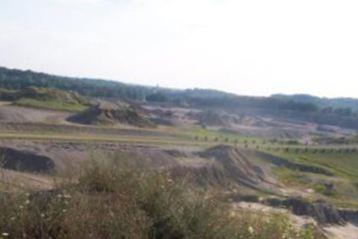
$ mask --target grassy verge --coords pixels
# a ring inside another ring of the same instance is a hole
[[[81,104],[73,103],[69,103],[53,100],[45,100],[47,101],[33,99],[27,98],[21,98],[15,102],[15,105],[27,107],[37,108],[44,109],[55,110],[60,111],[79,112],[84,110],[87,109],[87,106]]]
[[[298,239],[321,238],[311,226],[301,230],[293,228],[284,214],[265,214],[246,211],[236,211],[215,194],[201,191],[181,180],[173,180],[168,173],[164,172],[141,171],[103,162],[93,161],[90,165],[86,166],[80,174],[79,180],[59,185],[56,190],[41,193],[7,194],[0,195],[1,212],[0,217],[0,237],[13,238],[136,238],[187,238],[254,239],[264,238],[268,239],[287,238]]]
[[[296,154],[280,152],[277,155],[293,162],[300,163],[310,166],[319,166],[333,172],[334,176],[330,176],[304,172],[283,167],[279,167],[274,170],[280,181],[287,186],[296,188],[300,190],[311,189],[315,194],[340,207],[358,208],[358,157],[358,153],[338,153],[334,152],[326,153],[314,153],[310,152]]]

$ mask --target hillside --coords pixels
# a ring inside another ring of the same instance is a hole
[[[49,109],[55,110],[74,111],[79,111],[83,110],[87,107],[89,103],[86,99],[75,92],[69,91],[64,91],[57,89],[51,88],[27,87],[20,90],[14,90],[0,89],[0,100],[9,101],[13,102],[13,104],[20,106]]]
[[[349,109],[350,109],[354,112],[358,112],[358,99],[350,98],[323,98],[310,95],[301,94],[289,95],[280,94],[276,94],[271,96],[273,98],[281,99],[286,100],[291,100],[296,102],[309,103],[313,103],[317,105],[321,108],[327,108],[324,110],[328,111],[330,110],[341,109],[341,113],[349,113]],[[346,109],[343,112],[342,109]]]
[[[133,85],[113,81],[79,78],[64,77],[29,71],[7,69],[2,67],[0,70],[0,87],[9,90],[15,90],[24,89],[30,86],[41,87],[49,87],[62,90],[73,91],[85,96],[119,99],[128,101],[147,102],[150,104],[158,104],[170,107],[187,107],[204,109],[225,110],[231,113],[240,114],[266,116],[270,116],[310,122],[318,124],[324,124],[331,125],[358,130],[358,113],[356,110],[358,104],[358,100],[350,99],[323,99],[315,97],[286,97],[282,96],[262,97],[240,96],[215,90],[197,89],[179,90]]]
[[[39,87],[50,87],[70,91],[74,91],[82,95],[88,96],[105,97],[112,97],[135,100],[144,100],[146,96],[154,92],[153,88],[141,86],[129,85],[114,81],[109,81],[93,79],[79,78],[58,76],[49,74],[34,72],[29,70],[25,71],[0,67],[0,88],[3,88],[11,90],[19,90],[30,86]]]
[[[295,238],[299,239],[336,238],[329,230],[338,230],[338,236],[350,229],[350,235],[356,235],[358,214],[357,161],[358,149],[356,131],[348,128],[358,128],[358,118],[352,109],[348,114],[343,107],[330,110],[318,103],[297,101],[272,97],[253,97],[241,96],[213,90],[173,90],[138,86],[145,91],[143,100],[127,94],[129,89],[138,88],[114,82],[65,78],[30,72],[33,77],[44,76],[45,80],[38,78],[34,81],[41,86],[24,86],[32,82],[25,74],[15,81],[3,80],[0,95],[0,203],[4,209],[0,217],[0,229],[14,237],[27,234],[27,238],[49,237],[56,238],[76,238],[80,230],[85,237],[106,238],[117,238],[118,233],[125,233],[124,238],[139,238],[135,232],[143,233],[148,238],[162,238],[166,235],[175,238]],[[207,237],[206,231],[223,218],[226,218],[214,237]],[[74,90],[61,89],[67,85],[77,84]],[[16,82],[23,82],[23,86],[12,83]],[[7,219],[15,217],[13,223]],[[229,222],[236,222],[228,228]]]
[[[83,95],[99,97],[121,98],[131,100],[146,100],[156,102],[170,102],[180,104],[186,103],[200,105],[220,105],[229,103],[230,105],[238,103],[242,107],[246,106],[257,108],[263,108],[269,106],[273,108],[284,109],[289,109],[303,111],[311,111],[317,109],[314,107],[352,108],[354,111],[358,109],[358,99],[346,98],[322,98],[306,95],[283,95],[279,94],[268,97],[257,97],[241,96],[216,90],[198,89],[181,90],[153,87],[127,84],[116,81],[97,79],[66,77],[42,73],[34,72],[30,70],[22,71],[24,70],[10,69],[0,66],[0,88],[12,90],[19,90],[30,86],[41,87],[50,87],[65,90],[75,91]]]
[[[74,115],[68,118],[68,120],[74,122],[82,124],[93,125],[114,125],[119,123],[124,124],[132,125],[140,127],[150,127],[155,125],[149,121],[150,120],[136,111],[136,110],[127,105],[121,104],[123,105],[113,104],[107,102],[105,103],[99,103],[98,105],[90,107],[90,108],[84,111]]]

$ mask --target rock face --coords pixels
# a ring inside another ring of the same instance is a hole
[[[275,198],[273,199],[266,199],[264,203],[271,206],[276,207],[281,207],[289,209],[296,215],[303,216],[309,216],[314,218],[318,223],[323,224],[333,224],[342,225],[346,222],[345,218],[339,210],[333,206],[323,201],[309,202],[303,199],[299,198],[290,198],[282,200]]]
[[[111,125],[119,123],[137,126],[140,127],[146,127],[155,126],[151,122],[138,112],[134,109],[129,106],[125,105],[117,105],[109,103],[101,103],[92,107],[85,111],[67,118],[70,121],[82,124],[91,125]]]
[[[345,221],[353,223],[353,224],[358,225],[358,210],[341,209],[339,209],[339,212],[342,217]]]

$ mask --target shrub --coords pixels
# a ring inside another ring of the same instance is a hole
[[[189,184],[184,180],[173,181],[168,172],[144,171],[117,166],[96,161],[84,168],[77,184],[70,184],[51,191],[26,194],[22,193],[14,194],[1,194],[0,203],[2,211],[0,215],[0,232],[11,238],[132,238],[136,239],[149,238],[161,239],[170,238],[183,238],[193,239],[200,238],[213,239],[217,238],[224,239],[249,239],[264,238],[268,239],[285,238],[317,238],[312,228],[297,230],[291,226],[286,216],[279,214],[271,214],[255,213],[244,210],[235,209],[216,193],[202,191]]]

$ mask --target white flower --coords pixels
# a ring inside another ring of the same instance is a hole
[[[67,194],[66,195],[65,193],[63,197],[67,199],[70,199],[71,197],[71,195]]]
[[[26,200],[25,203],[26,205],[30,204],[30,200]]]
[[[4,232],[3,234],[2,232],[2,236],[7,237],[9,236],[9,233]]]
[[[254,231],[253,227],[249,226],[248,230],[251,235],[252,233],[253,235]]]

